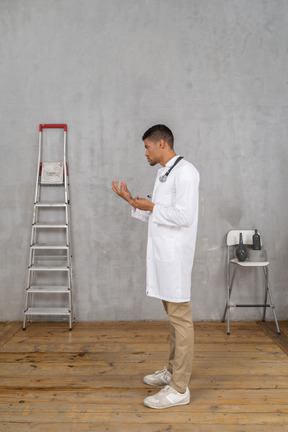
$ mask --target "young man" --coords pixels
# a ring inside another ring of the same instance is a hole
[[[151,201],[144,198],[132,197],[125,182],[121,182],[120,189],[116,180],[111,183],[113,191],[128,202],[132,207],[132,216],[148,223],[147,262],[147,275],[146,292],[148,296],[154,297],[162,300],[165,310],[169,317],[170,329],[170,351],[168,368],[144,377],[144,383],[154,386],[165,386],[160,392],[145,399],[144,404],[150,408],[161,409],[190,403],[190,394],[188,386],[191,377],[194,341],[194,333],[192,316],[190,304],[191,274],[193,264],[196,240],[198,216],[198,199],[199,173],[193,165],[176,154],[174,150],[174,138],[170,129],[164,125],[155,125],[146,131],[142,138],[145,145],[147,161],[153,166],[159,163],[163,167],[158,170]]]

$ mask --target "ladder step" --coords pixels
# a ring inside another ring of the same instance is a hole
[[[66,255],[35,255],[34,259],[37,260],[42,260],[49,261],[54,260],[52,261],[66,260],[67,262],[68,256]]]
[[[32,225],[32,228],[41,228],[45,229],[50,228],[55,229],[62,228],[67,229],[68,227],[68,225],[62,222],[60,223],[50,223],[52,222],[40,223],[39,222]]]
[[[71,315],[71,311],[67,308],[61,308],[35,307],[31,307],[24,311],[25,316],[26,315],[41,315],[45,316],[49,315],[52,316],[52,315],[56,316],[62,315],[69,316]]]
[[[30,246],[32,248],[30,249],[39,250],[68,250],[69,248],[69,246],[68,245],[60,244],[44,244],[38,243],[40,244],[34,244]]]
[[[50,201],[52,202],[38,202],[34,203],[34,206],[37,207],[65,207],[69,205],[68,203],[62,202],[56,202]]]
[[[69,293],[69,291],[70,291],[68,286],[30,286],[27,290],[28,292],[33,293]]]
[[[69,271],[70,269],[69,267],[65,266],[43,266],[33,265],[27,269],[30,271]]]
[[[44,187],[48,186],[52,187],[51,186],[55,187],[53,186],[64,186],[65,184],[64,182],[54,183],[45,183],[39,182],[39,186],[42,186],[40,187],[44,186]]]

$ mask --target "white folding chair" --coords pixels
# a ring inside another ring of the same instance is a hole
[[[227,284],[227,301],[222,321],[224,322],[227,314],[227,334],[230,335],[230,309],[236,307],[263,307],[263,316],[262,321],[265,321],[267,307],[271,307],[273,313],[278,335],[280,332],[271,290],[268,277],[268,271],[269,261],[265,261],[253,262],[249,261],[249,257],[245,262],[241,262],[236,258],[232,258],[232,254],[235,250],[235,246],[239,245],[239,235],[242,233],[244,245],[253,246],[253,238],[254,230],[230,230],[227,235],[227,272],[226,276]],[[265,284],[265,295],[264,304],[231,304],[231,298],[232,290],[236,274],[239,268],[246,269],[251,267],[263,269]],[[235,267],[231,278],[231,270],[230,269],[231,265]],[[267,302],[268,298],[269,294],[269,302]]]

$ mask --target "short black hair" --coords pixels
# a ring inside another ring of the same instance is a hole
[[[143,141],[148,138],[149,138],[153,141],[157,141],[161,139],[163,139],[172,149],[174,145],[174,137],[172,131],[166,126],[162,124],[158,124],[151,127],[145,132],[142,138]]]

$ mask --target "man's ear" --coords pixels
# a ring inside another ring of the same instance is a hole
[[[158,142],[160,148],[164,148],[166,145],[165,141],[162,139],[161,138]]]

